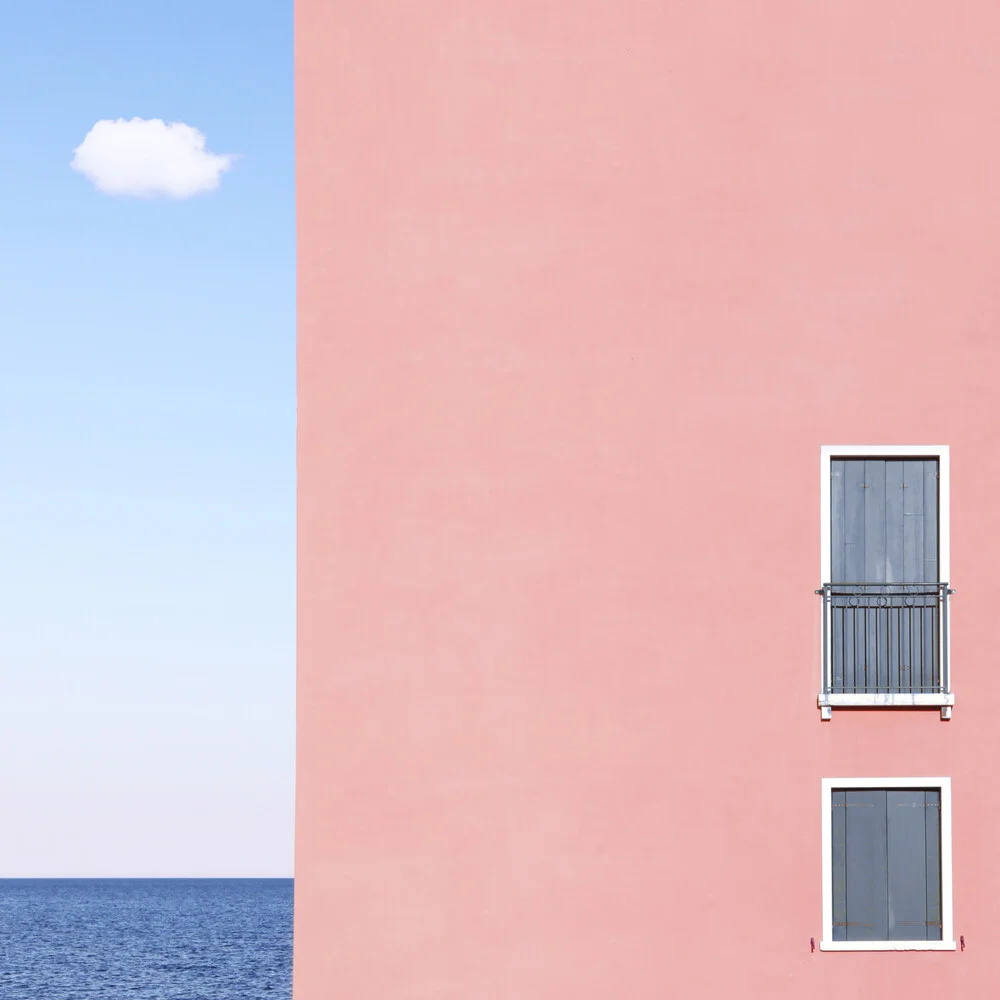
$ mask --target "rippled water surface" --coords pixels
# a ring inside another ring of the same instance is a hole
[[[280,879],[250,880],[103,880],[0,880],[0,997],[4,1000],[245,1000],[288,1000],[291,994],[293,881]]]

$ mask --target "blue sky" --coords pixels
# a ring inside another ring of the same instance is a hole
[[[0,41],[0,91],[5,133],[0,163],[0,606],[0,876],[291,875],[292,866],[294,694],[294,221],[291,3],[272,0],[36,0],[6,7]],[[70,167],[73,152],[98,120],[136,117],[184,122],[204,132],[212,152],[241,154],[216,191],[184,200],[108,197]]]

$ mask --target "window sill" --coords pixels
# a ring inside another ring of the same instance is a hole
[[[823,719],[829,719],[833,708],[865,707],[880,708],[940,707],[942,711],[942,718],[950,718],[951,710],[955,703],[955,693],[944,694],[938,693],[898,693],[820,694],[817,701]]]
[[[821,941],[818,948],[823,951],[956,951],[956,943],[952,941]]]

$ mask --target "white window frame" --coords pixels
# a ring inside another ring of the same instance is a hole
[[[901,778],[874,777],[870,778],[822,778],[822,925],[821,951],[953,951],[957,948],[954,938],[952,883],[952,816],[951,779],[947,777],[923,777]],[[935,788],[940,789],[941,881],[942,937],[940,941],[833,941],[832,832],[832,793],[834,789],[890,789],[894,788]]]
[[[938,529],[939,533],[939,579],[950,584],[950,457],[948,445],[823,445],[821,449],[820,476],[821,584],[840,581],[831,581],[831,463],[834,458],[864,458],[868,457],[891,458],[937,458],[939,465]],[[940,707],[942,718],[950,718],[955,699],[953,693],[823,693],[823,655],[832,656],[832,629],[828,635],[828,650],[820,649],[820,694],[818,702],[824,720],[830,720],[833,707]],[[823,620],[827,610],[825,600],[820,609],[821,637]],[[950,631],[947,649],[943,650],[950,664]]]

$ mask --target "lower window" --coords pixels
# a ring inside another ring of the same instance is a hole
[[[823,779],[823,950],[953,950],[951,883],[951,807],[950,780],[946,778],[868,779]]]

